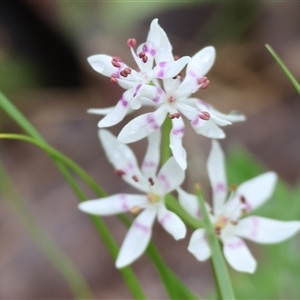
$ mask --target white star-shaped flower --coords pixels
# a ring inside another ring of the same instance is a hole
[[[136,43],[136,39],[128,39],[127,44],[138,67],[138,71],[129,67],[118,57],[114,57],[103,54],[89,56],[88,61],[94,70],[103,75],[111,78],[111,81],[118,84],[126,90],[115,107],[100,109],[91,109],[87,112],[106,116],[97,124],[100,128],[113,126],[123,120],[123,119],[130,109],[139,109],[142,101],[147,101],[148,104],[151,103],[146,97],[141,97],[139,92],[144,91],[151,87],[150,83],[154,85],[157,92],[161,92],[160,84],[155,76],[160,63],[165,64],[165,78],[171,78],[177,75],[184,67],[190,59],[187,55],[174,62],[172,54],[172,47],[167,36],[158,23],[158,19],[154,19],[151,24],[146,43],[139,46],[136,52],[134,50]],[[155,99],[151,99],[153,102],[155,105]],[[154,61],[158,65],[154,66]]]
[[[157,170],[160,156],[159,152],[160,138],[160,131],[157,131],[149,136],[149,145],[140,170],[138,166],[136,158],[131,149],[126,145],[118,142],[116,138],[109,132],[105,130],[99,130],[99,136],[105,151],[106,155],[115,168],[117,174],[123,178],[126,182],[146,194],[116,194],[105,198],[94,200],[90,200],[79,204],[79,209],[87,213],[103,216],[116,214],[129,211],[133,213],[140,213],[133,222],[122,244],[116,263],[116,268],[121,268],[130,264],[143,254],[150,240],[152,232],[152,226],[156,216],[158,221],[164,228],[169,233],[177,240],[185,237],[186,233],[186,229],[185,225],[177,215],[166,208],[164,201],[164,196],[179,187],[183,181],[185,176],[184,172],[178,165],[173,156],[165,163],[157,174]]]
[[[160,128],[168,113],[172,121],[172,129],[170,133],[170,145],[173,155],[180,166],[184,169],[187,167],[186,152],[182,145],[182,139],[185,129],[181,114],[188,119],[196,133],[203,135],[210,138],[224,138],[225,134],[219,126],[225,126],[234,122],[245,121],[245,116],[237,113],[233,113],[226,115],[221,113],[205,102],[199,99],[189,97],[200,88],[204,88],[208,85],[209,81],[204,75],[209,71],[213,64],[215,59],[215,49],[210,46],[201,50],[193,56],[187,66],[185,79],[182,82],[180,76],[173,78],[166,78],[167,70],[165,70],[166,63],[159,63],[155,75],[156,78],[162,79],[164,89],[158,89],[154,86],[141,89],[139,96],[133,100],[133,103],[143,97],[151,100],[157,107],[156,111],[138,116],[127,124],[122,130],[118,136],[118,140],[124,143],[128,143],[137,141],[145,137],[150,133]],[[174,58],[169,57],[171,63]]]
[[[279,243],[289,238],[297,232],[300,228],[300,221],[280,221],[258,216],[250,216],[242,218],[246,213],[250,212],[263,204],[271,197],[276,183],[277,177],[276,173],[272,172],[268,172],[247,181],[240,185],[229,197],[227,201],[227,183],[225,171],[224,155],[218,142],[213,141],[212,149],[207,164],[208,171],[213,193],[213,209],[210,218],[215,230],[222,242],[224,255],[231,267],[238,271],[252,273],[255,271],[257,263],[242,238],[244,238],[259,243],[266,244]],[[198,260],[203,261],[210,257],[210,249],[206,237],[205,229],[198,229],[193,234],[189,244],[188,249]],[[187,193],[179,188],[178,190],[180,203],[184,208],[194,216],[199,218],[200,214],[199,208],[196,196]]]

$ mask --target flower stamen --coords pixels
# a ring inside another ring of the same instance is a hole
[[[203,120],[208,121],[210,119],[210,115],[209,112],[205,111],[203,111],[199,114],[199,118]]]
[[[120,177],[121,177],[126,174],[123,170],[119,169],[116,169],[115,172],[116,175]]]
[[[139,181],[136,175],[133,175],[132,178],[135,182],[139,182]]]
[[[177,119],[181,116],[180,113],[176,112],[177,113],[169,114],[169,118],[172,119],[177,118]]]
[[[199,79],[198,80],[198,84],[202,86],[199,88],[203,90],[207,88],[210,83],[210,82],[207,77],[203,76],[205,77],[203,77]]]
[[[134,207],[130,208],[130,212],[133,214],[138,214],[142,209],[138,206],[132,206]]]
[[[151,178],[148,178],[148,180],[151,186],[155,185],[154,184],[154,182],[153,178],[149,177]]]
[[[130,49],[130,47],[135,48],[137,43],[136,39],[135,38],[131,38],[127,40],[127,45]]]

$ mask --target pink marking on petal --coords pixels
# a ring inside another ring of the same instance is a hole
[[[147,161],[149,162],[145,161],[143,163],[143,167],[148,168],[154,168],[158,165],[152,161]]]
[[[161,67],[165,67],[166,63],[167,62],[160,62],[159,65]]]
[[[192,77],[196,77],[197,76],[193,71],[189,71],[188,75],[190,75]]]
[[[158,79],[159,78],[162,78],[164,75],[164,71],[162,68],[157,74]]]
[[[138,84],[133,95],[134,98],[137,94],[142,85],[141,83],[139,84]]]
[[[122,98],[119,100],[124,108],[126,108],[128,105],[128,101],[123,98]]]
[[[183,127],[184,128],[174,129],[172,131],[173,136],[174,135],[178,135],[183,136],[184,132],[185,132],[185,128]]]
[[[226,246],[232,249],[234,249],[244,246],[244,243],[241,241],[239,241],[235,243],[230,243],[226,244]]]
[[[216,184],[215,189],[216,192],[225,192],[226,191],[226,187],[224,183],[222,182],[220,182]]]
[[[170,186],[169,182],[167,178],[164,174],[160,174],[158,177],[159,181],[160,179],[161,181],[164,185],[165,190],[167,190],[171,187]]]
[[[198,102],[203,105],[208,109],[210,108],[209,104],[204,101],[200,99],[198,99]]]
[[[171,215],[169,212],[166,212],[161,219],[158,220],[159,223],[163,226],[165,222],[169,219],[170,219]]]
[[[254,238],[258,235],[259,227],[259,220],[257,218],[253,218],[252,221],[252,230],[250,234],[250,236]]]
[[[163,90],[161,88],[157,88],[157,92],[160,96],[161,95],[163,94]]]
[[[154,131],[160,128],[159,127],[159,126],[156,122],[152,114],[149,114],[147,117],[147,121],[150,126],[150,128]]]
[[[252,210],[252,206],[249,204],[250,203],[246,201],[244,204],[246,209],[248,212]]]
[[[195,126],[196,126],[200,123],[200,119],[198,117],[192,121],[192,125]]]
[[[121,194],[120,197],[121,203],[121,207],[123,211],[128,211],[130,209],[128,205],[126,200],[126,196],[125,194]]]
[[[151,49],[150,52],[151,56],[155,56],[156,52],[154,49]]]
[[[133,225],[133,226],[139,230],[141,230],[144,234],[145,232],[145,234],[149,232],[150,228],[149,230],[149,227],[142,224],[136,221],[135,221]]]

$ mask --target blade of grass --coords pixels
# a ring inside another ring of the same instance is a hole
[[[277,62],[286,75],[292,83],[299,94],[300,94],[300,86],[298,82],[292,74],[288,69],[284,63],[273,49],[270,45],[267,44],[265,45],[267,49],[273,57]]]
[[[203,196],[199,185],[197,184],[195,188],[196,195],[198,199],[201,211],[203,218],[204,227],[206,231],[206,235],[210,247],[212,260],[214,269],[216,276],[218,285],[222,299],[229,299],[234,300],[235,298],[233,290],[227,268],[223,257],[218,239],[215,233],[208,214]]]

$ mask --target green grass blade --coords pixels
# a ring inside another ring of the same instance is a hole
[[[218,239],[215,233],[208,214],[206,208],[204,199],[199,185],[196,185],[195,189],[198,200],[203,218],[203,221],[206,232],[208,242],[210,247],[212,260],[215,273],[220,293],[222,299],[229,299],[234,300],[235,298],[233,290],[227,268],[223,257]]]
[[[277,62],[284,72],[289,79],[292,83],[299,94],[300,94],[300,86],[298,82],[288,69],[284,63],[273,49],[270,45],[267,44],[265,45],[267,49],[273,57]]]

